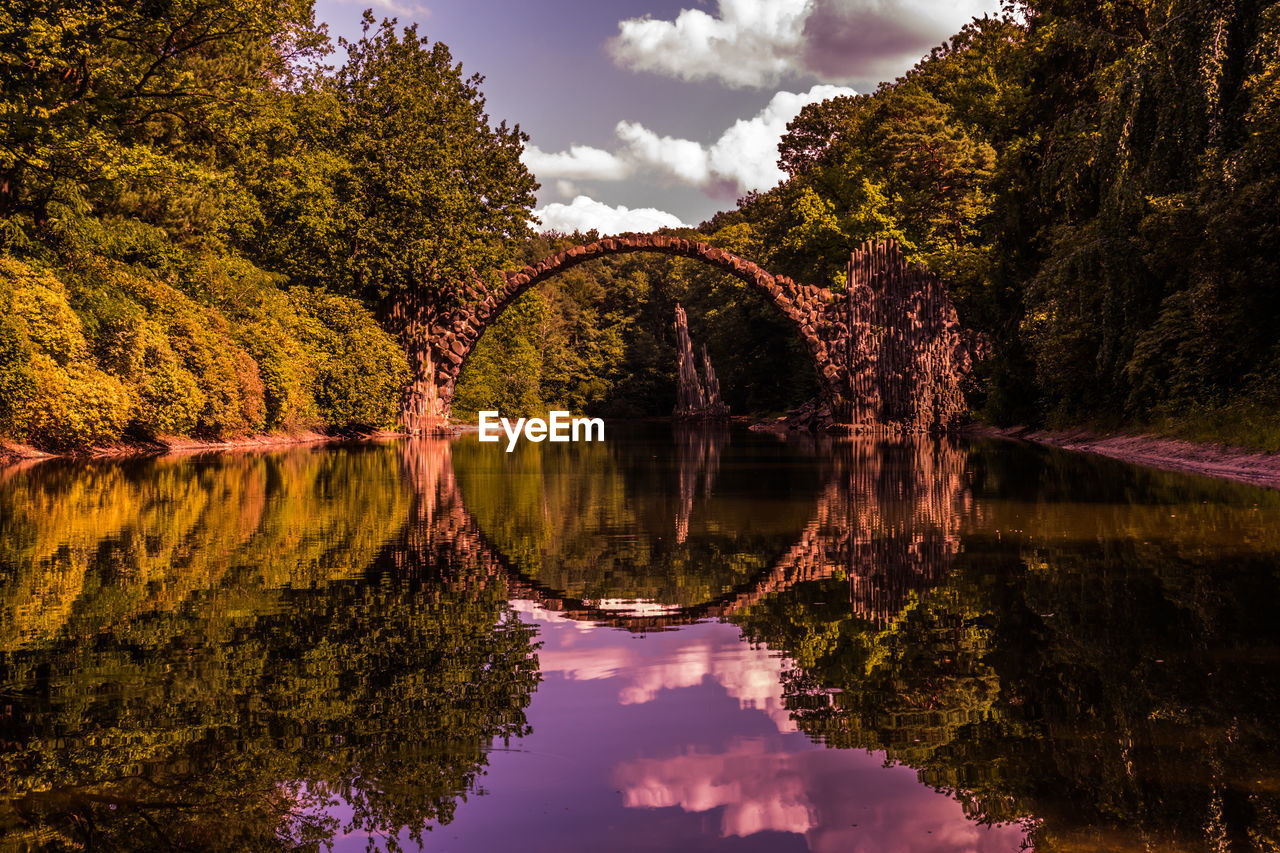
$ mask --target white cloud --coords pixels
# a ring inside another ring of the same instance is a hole
[[[666,136],[661,137],[638,123],[623,121],[616,126],[616,134],[627,146],[627,152],[631,159],[647,166],[656,167],[685,183],[700,186],[705,184],[710,176],[707,153],[698,142]]]
[[[594,228],[603,235],[631,232],[647,232],[666,227],[685,227],[678,217],[667,212],[651,208],[630,209],[625,206],[613,207],[579,194],[570,204],[553,203],[534,210],[534,214],[541,222],[540,231],[552,230],[569,233],[578,230],[586,231]]]
[[[891,78],[905,71],[927,50],[953,34],[972,17],[1000,10],[994,0],[747,0],[719,0],[717,17],[696,9],[682,10],[674,20],[629,19],[619,22],[619,33],[608,46],[618,65],[688,80],[715,80],[732,87],[763,87],[788,76],[809,77],[832,83]]]
[[[551,153],[545,152],[536,146],[532,145],[525,148],[522,159],[525,165],[539,178],[551,179],[558,178],[584,180],[617,180],[627,177],[630,167],[610,152],[589,146],[573,145],[566,151]]]
[[[799,47],[803,21],[811,10],[812,0],[719,0],[719,18],[693,8],[681,11],[673,22],[647,18],[622,20],[619,25],[619,35],[610,41],[610,50],[617,63],[628,68],[665,74],[687,80],[718,79],[732,86],[761,86],[776,80],[790,69],[792,56]]]
[[[781,182],[785,175],[777,166],[779,142],[786,131],[786,125],[807,105],[837,97],[855,95],[855,91],[845,87],[826,85],[816,85],[806,93],[777,92],[764,109],[751,119],[739,120],[724,132],[708,152],[711,170],[714,174],[734,179],[739,192],[754,190],[766,190]]]
[[[732,200],[746,192],[775,188],[784,176],[778,166],[778,145],[790,122],[807,104],[858,93],[844,86],[817,85],[806,92],[777,92],[763,109],[748,119],[739,119],[710,145],[655,133],[638,122],[619,122],[614,130],[623,146],[613,152],[577,144],[566,151],[548,152],[531,145],[525,149],[525,164],[539,179],[557,179],[556,188],[564,199],[578,195],[568,178],[619,181],[650,173],[700,190],[717,199]]]
[[[675,182],[700,188],[712,197],[731,200],[749,191],[770,189],[785,177],[777,166],[778,144],[788,124],[805,105],[835,97],[857,94],[851,88],[829,85],[816,85],[805,93],[777,92],[764,109],[751,118],[738,120],[709,146],[692,140],[659,135],[639,123],[624,121],[618,123],[615,131],[623,147],[616,153],[574,145],[566,152],[548,154],[531,146],[532,156],[526,155],[525,161],[539,178],[578,177],[588,172],[588,166],[598,166],[593,178],[619,180],[647,173],[659,175]],[[608,163],[613,171],[602,168]]]

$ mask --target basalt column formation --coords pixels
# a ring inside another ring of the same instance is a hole
[[[957,425],[967,412],[962,386],[983,351],[981,336],[960,327],[956,310],[937,276],[907,261],[895,241],[865,244],[852,254],[848,269],[847,307],[849,411],[837,413],[837,421],[850,424],[855,432],[925,433],[945,431]]]
[[[678,380],[677,401],[674,414],[678,419],[689,420],[720,421],[728,419],[728,409],[721,399],[719,385],[704,343],[702,350],[702,360],[703,372],[700,378],[688,327],[686,311],[678,304],[675,310],[675,324],[678,367]]]

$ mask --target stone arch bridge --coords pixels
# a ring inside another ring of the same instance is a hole
[[[979,339],[960,328],[956,312],[938,278],[907,262],[894,242],[866,244],[852,254],[845,291],[800,283],[767,270],[728,251],[693,240],[654,233],[613,237],[566,249],[520,270],[502,272],[493,286],[473,278],[452,306],[421,306],[393,319],[420,345],[411,348],[412,379],[403,409],[404,428],[413,435],[433,432],[447,424],[458,376],[482,336],[499,315],[528,289],[580,264],[615,254],[649,252],[697,260],[737,277],[778,309],[787,318],[802,341],[819,378],[823,399],[836,422],[856,427],[889,427],[907,433],[949,428],[965,409],[960,384],[981,351]]]

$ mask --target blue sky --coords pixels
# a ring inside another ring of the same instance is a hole
[[[542,184],[538,212],[544,228],[596,227],[605,232],[648,230],[664,225],[697,224],[751,189],[768,189],[782,177],[776,168],[776,144],[787,123],[804,104],[844,93],[869,91],[881,80],[892,79],[973,16],[997,11],[1000,3],[983,0],[622,0],[606,3],[583,0],[380,0],[317,0],[317,17],[329,25],[331,36],[358,36],[362,10],[419,24],[420,33],[447,44],[466,72],[483,74],[490,118],[519,124],[531,137],[525,160]]]

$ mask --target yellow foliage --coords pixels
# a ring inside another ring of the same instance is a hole
[[[395,422],[399,392],[408,374],[403,351],[363,305],[353,300],[302,289],[280,290],[268,275],[242,261],[204,258],[193,281],[176,275],[173,282],[141,268],[93,256],[55,274],[9,258],[0,258],[0,435],[49,449],[76,449],[112,443],[124,437],[193,436],[208,439],[230,439],[268,432],[390,427]]]
[[[9,298],[9,306],[3,306],[12,321],[11,329],[23,340],[29,356],[26,365],[27,381],[23,392],[7,403],[5,415],[9,423],[0,426],[16,438],[50,448],[72,448],[108,443],[118,438],[128,416],[129,398],[120,380],[100,370],[90,359],[80,319],[69,306],[62,284],[56,279],[17,262],[5,259],[0,260],[0,285]]]

